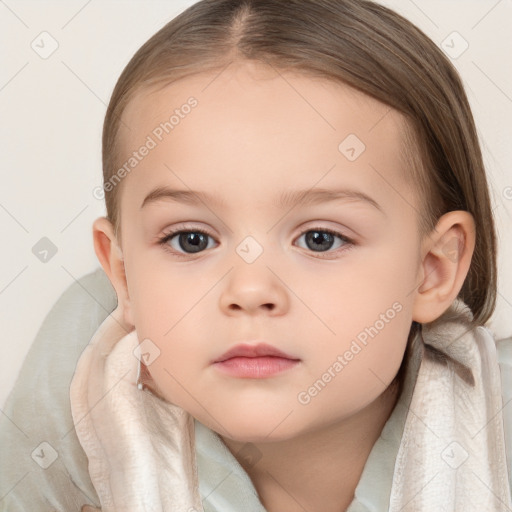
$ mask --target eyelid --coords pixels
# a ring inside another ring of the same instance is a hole
[[[157,241],[172,235],[175,235],[181,232],[197,232],[205,234],[215,239],[215,235],[212,234],[210,230],[187,223],[183,224],[179,224],[173,228],[165,229],[162,235],[157,236]],[[302,227],[299,233],[295,238],[295,239],[312,230],[327,232],[340,237],[348,241],[353,242],[353,238],[344,234],[339,229],[318,225],[314,225],[303,228]],[[122,254],[118,248],[121,256]]]
[[[175,225],[171,228],[167,228],[163,230],[163,234],[157,236],[157,240],[168,236],[177,234],[181,232],[199,232],[207,235],[215,239],[215,236],[211,230],[189,223],[183,223]]]
[[[323,225],[322,226],[322,221],[312,221],[313,223],[312,225],[308,225],[300,229],[299,236],[307,232],[316,230],[319,231],[328,232],[349,240],[352,240],[349,236],[344,234],[343,228],[339,228]]]

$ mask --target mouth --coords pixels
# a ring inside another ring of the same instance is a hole
[[[212,362],[213,366],[223,373],[234,377],[243,378],[263,378],[272,376],[297,366],[301,360],[300,359],[285,353],[274,347],[265,343],[258,343],[257,345],[241,344],[237,345]]]

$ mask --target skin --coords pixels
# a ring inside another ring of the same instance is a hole
[[[149,338],[161,352],[149,366],[148,384],[158,395],[180,406],[217,433],[249,474],[267,511],[339,511],[349,506],[368,455],[396,404],[397,394],[388,387],[400,367],[412,321],[429,322],[439,317],[455,299],[467,275],[474,246],[474,222],[469,212],[457,211],[444,214],[431,234],[421,240],[418,229],[418,193],[403,181],[404,164],[400,157],[402,118],[398,112],[342,84],[274,70],[262,64],[236,62],[222,72],[199,74],[152,92],[144,90],[130,102],[122,118],[128,129],[120,133],[126,155],[141,145],[156,126],[194,95],[199,105],[123,179],[121,199],[122,245],[105,217],[96,220],[93,229],[96,254],[116,290],[127,330],[136,329],[140,341]],[[210,362],[241,341],[262,340],[301,360],[294,368],[265,379],[241,379],[222,374]],[[296,398],[322,376],[365,327],[372,326],[395,302],[402,308],[307,405]],[[369,195],[382,207],[382,212],[366,202],[347,199],[281,208],[275,204],[281,193],[314,187],[356,189]],[[207,200],[196,205],[163,200],[140,207],[148,192],[160,185],[215,194],[223,200],[223,206]],[[208,230],[207,249],[188,255],[177,237],[167,242],[170,252],[157,242],[172,228]],[[354,241],[353,245],[335,237],[325,252],[301,233],[329,228]],[[349,161],[337,148],[348,134],[356,134],[367,148],[355,161]],[[253,237],[264,252],[250,264],[236,250],[247,236]],[[262,457],[253,466],[237,451],[247,443]],[[445,248],[455,248],[456,257]]]

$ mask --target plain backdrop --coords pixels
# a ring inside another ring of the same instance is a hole
[[[92,221],[105,213],[103,202],[93,196],[93,189],[101,185],[101,134],[103,119],[115,81],[136,50],[153,34],[196,0],[136,1],[88,0],[44,1],[0,0],[0,40],[3,58],[0,68],[0,139],[1,143],[0,224],[2,239],[0,257],[0,308],[2,333],[0,365],[0,407],[4,404],[27,352],[45,316],[63,291],[77,279],[99,267],[92,244]],[[500,283],[498,309],[490,325],[498,337],[512,337],[512,264],[512,226],[512,132],[511,128],[512,102],[511,36],[512,4],[511,0],[387,0],[382,2],[409,18],[450,55],[465,83],[478,128],[492,187],[492,198],[500,235]]]

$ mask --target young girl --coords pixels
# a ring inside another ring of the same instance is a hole
[[[119,78],[106,113],[103,137],[104,188],[108,216],[94,222],[95,251],[117,295],[117,308],[102,322],[78,360],[69,392],[73,428],[60,437],[84,450],[55,475],[51,507],[94,505],[104,511],[311,511],[512,511],[507,468],[500,377],[494,342],[484,324],[493,312],[496,295],[495,233],[485,173],[469,104],[457,73],[435,44],[413,25],[385,7],[362,0],[202,0],[166,25],[137,52]],[[14,506],[23,499],[8,496]]]

